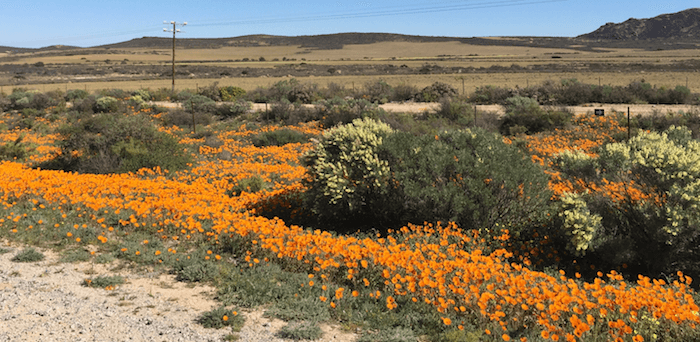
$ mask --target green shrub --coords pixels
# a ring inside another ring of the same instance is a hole
[[[329,128],[339,124],[347,124],[356,119],[371,118],[375,119],[384,112],[377,104],[363,99],[358,100],[352,99],[342,99],[337,97],[332,99],[317,102],[315,106],[316,113],[315,117],[319,118],[323,127]]]
[[[89,94],[86,90],[80,89],[73,89],[68,91],[67,91],[64,97],[66,101],[73,101],[77,99],[83,99],[87,98]]]
[[[323,335],[321,328],[314,322],[293,322],[295,323],[290,323],[280,329],[279,334],[281,338],[295,340],[295,341],[302,340],[315,340],[320,339]]]
[[[578,195],[568,194],[562,197],[558,219],[550,231],[553,238],[561,231],[569,233],[561,240],[575,256],[585,255],[585,259],[603,269],[614,269],[625,263],[631,275],[642,274],[653,277],[671,274],[681,271],[695,277],[700,276],[700,251],[696,248],[700,242],[700,213],[697,209],[700,205],[700,142],[692,139],[690,131],[683,127],[672,127],[661,133],[640,133],[627,142],[608,144],[601,148],[597,160],[558,157],[554,165],[555,170],[569,172],[574,180],[583,176],[597,183],[617,182],[624,185],[617,197],[606,196],[601,192]]]
[[[192,127],[193,121],[197,125],[208,125],[212,123],[213,119],[212,115],[208,113],[204,112],[198,112],[192,113],[179,108],[175,109],[170,109],[166,114],[162,116],[162,121],[164,126],[170,126],[174,125],[180,127]]]
[[[189,112],[197,112],[214,113],[217,107],[216,102],[210,98],[202,95],[196,94],[198,95],[193,95],[186,99],[180,100],[185,110]]]
[[[365,85],[365,90],[364,94],[361,94],[361,98],[369,101],[373,103],[382,104],[388,103],[392,96],[393,87],[387,83],[383,80],[378,80],[376,81],[368,81]]]
[[[436,113],[438,117],[445,118],[452,121],[458,122],[463,125],[466,126],[473,122],[473,117],[474,111],[472,106],[466,102],[453,100],[452,98],[448,97],[443,97],[439,99],[440,107]]]
[[[219,89],[221,100],[227,102],[238,102],[238,100],[243,98],[246,94],[245,90],[239,87],[231,86],[226,86]]]
[[[509,89],[502,88],[490,85],[481,87],[477,87],[474,93],[469,96],[470,101],[479,104],[505,104],[507,98],[513,97],[513,91]]]
[[[358,338],[358,342],[417,342],[418,338],[415,334],[410,328],[402,327],[394,327],[388,329],[371,332],[367,332],[363,334]]]
[[[24,249],[13,257],[10,261],[17,262],[34,262],[43,260],[45,257],[43,254],[37,251],[33,247],[29,247]]]
[[[352,123],[336,127],[325,132],[313,149],[306,153],[303,158],[307,170],[308,178],[306,182],[309,188],[307,195],[311,210],[322,219],[345,220],[363,218],[366,212],[374,207],[373,201],[387,192],[390,173],[388,162],[379,159],[377,153],[383,138],[393,131],[389,126],[371,119],[355,119]]]
[[[400,101],[398,102],[406,101],[414,99],[418,91],[417,87],[406,83],[402,83],[392,88],[392,95],[390,99],[392,101]]]
[[[61,255],[60,261],[66,263],[71,263],[88,261],[91,256],[90,252],[82,248],[72,249],[63,252]]]
[[[23,136],[19,136],[14,142],[8,142],[4,144],[0,145],[0,160],[22,160],[26,158],[29,154],[29,150],[27,146],[22,143]]]
[[[240,180],[235,184],[231,190],[227,191],[227,194],[232,197],[239,196],[242,192],[253,193],[269,188],[271,185],[264,181],[262,177],[256,175],[250,177],[244,178]]]
[[[457,95],[458,93],[456,89],[450,85],[445,83],[440,82],[436,82],[431,85],[422,89],[415,97],[415,101],[420,102],[437,102],[446,97],[452,97]]]
[[[248,112],[252,108],[252,104],[250,102],[243,100],[236,100],[235,102],[231,102],[225,103],[220,104],[216,107],[215,114],[224,118],[231,118],[239,116]]]
[[[252,144],[257,147],[270,146],[281,146],[292,143],[305,143],[309,141],[310,135],[288,128],[283,128],[275,130],[262,132],[252,137],[251,140]]]
[[[164,132],[159,132],[155,126],[147,117],[142,115],[126,116],[107,114],[102,114],[91,116],[83,116],[59,128],[59,132],[62,138],[60,142],[62,152],[61,157],[42,165],[41,167],[91,173],[134,172],[141,168],[152,168],[157,166],[173,171],[183,169],[191,161],[191,157],[178,142],[176,138]]]
[[[527,133],[532,134],[547,130],[563,127],[569,123],[573,115],[569,113],[554,111],[547,111],[543,110],[535,99],[517,96],[506,99],[506,112],[501,124],[500,129],[501,134],[507,135],[511,133],[511,127],[520,126],[524,127]]]
[[[304,122],[312,121],[317,119],[317,116],[313,108],[309,108],[300,103],[291,103],[285,97],[281,101],[273,103],[267,111],[261,113],[260,118],[264,121],[270,123],[281,123],[285,125],[292,125]]]
[[[139,97],[144,101],[150,101],[154,100],[153,94],[151,94],[150,90],[146,89],[138,89],[132,93],[132,98],[133,96],[137,96]]]
[[[115,97],[107,96],[102,96],[104,97],[97,98],[93,108],[94,112],[99,113],[112,113],[118,111],[118,101]]]
[[[245,318],[233,310],[222,307],[217,308],[204,313],[199,316],[196,321],[204,327],[209,328],[218,329],[230,326],[233,331],[240,331],[245,323]]]
[[[115,287],[115,286],[124,284],[125,280],[122,276],[117,275],[115,276],[97,276],[99,277],[85,279],[82,284],[83,286],[97,288]]]
[[[199,282],[212,280],[218,274],[218,268],[212,261],[205,260],[204,255],[196,254],[188,257],[181,257],[180,260],[175,262],[172,271],[176,276],[176,280],[187,282]]]
[[[397,187],[390,206],[383,208],[385,212],[402,213],[400,218],[404,222],[420,223],[426,221],[456,222],[462,229],[480,229],[485,237],[492,234],[500,235],[498,227],[507,227],[514,233],[532,221],[537,222],[548,212],[549,195],[548,178],[541,168],[525,157],[517,147],[504,143],[501,136],[476,128],[441,133],[436,136],[416,136],[400,132],[386,136],[380,149],[380,160],[387,160]]]
[[[11,252],[11,250],[9,249],[4,248],[0,247],[0,254],[3,254]]]

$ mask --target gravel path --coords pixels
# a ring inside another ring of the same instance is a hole
[[[230,328],[218,329],[206,329],[194,321],[201,314],[219,305],[212,299],[215,288],[178,282],[170,275],[140,275],[130,274],[126,271],[110,271],[120,260],[107,265],[84,263],[59,263],[57,254],[50,251],[42,250],[46,258],[41,262],[20,263],[9,261],[22,248],[2,246],[12,252],[0,254],[0,341],[152,341],[220,341],[231,332]],[[239,335],[239,341],[285,341],[276,335],[285,322],[263,318],[261,310],[240,313],[246,317],[246,323]],[[128,280],[112,291],[81,286],[84,279],[93,278],[101,275],[122,275]],[[354,336],[326,326],[323,341],[353,341]]]

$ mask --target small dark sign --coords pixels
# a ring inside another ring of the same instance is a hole
[[[594,109],[594,114],[597,116],[604,116],[604,109]]]

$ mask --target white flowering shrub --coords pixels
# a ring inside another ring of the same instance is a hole
[[[575,176],[581,178],[589,178],[595,176],[597,172],[598,166],[596,159],[586,154],[579,150],[565,150],[553,156],[552,161],[554,165],[553,166],[563,172],[571,176]]]
[[[602,217],[596,214],[591,213],[584,198],[585,194],[570,193],[566,193],[561,196],[561,210],[558,215],[563,221],[562,225],[566,231],[566,235],[569,237],[568,242],[567,249],[575,255],[580,256],[585,254],[595,234],[601,226]]]
[[[587,195],[565,195],[561,197],[560,227],[566,232],[570,250],[576,255],[586,254],[596,260],[610,262],[609,267],[616,267],[623,264],[633,265],[631,272],[638,272],[654,277],[678,271],[700,275],[700,174],[700,142],[693,140],[687,127],[671,127],[663,132],[642,132],[627,142],[607,144],[599,149],[597,158],[593,159],[576,151],[559,153],[554,159],[554,166],[560,170],[580,178],[589,171],[590,165],[596,165],[590,184],[596,183],[602,188]]]
[[[332,218],[347,219],[361,215],[377,199],[386,192],[390,173],[388,162],[380,159],[377,154],[378,148],[381,144],[384,137],[393,131],[388,125],[371,119],[366,118],[355,120],[348,124],[336,127],[325,132],[312,149],[304,157],[304,161],[307,171],[308,198],[312,211],[317,215],[326,219]]]

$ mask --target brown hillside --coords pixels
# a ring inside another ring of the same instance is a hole
[[[622,23],[608,23],[602,26],[598,29],[590,33],[577,37],[579,38],[601,40],[629,40],[686,39],[695,39],[700,38],[700,8],[694,8],[675,13],[660,15],[656,17],[647,19],[637,19],[631,18]]]

